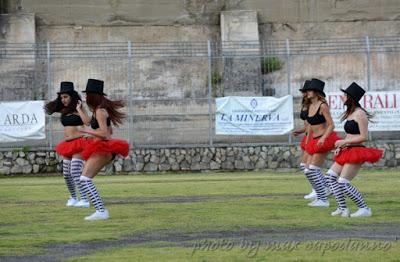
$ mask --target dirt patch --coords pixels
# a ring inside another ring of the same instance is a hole
[[[69,258],[89,255],[97,251],[109,248],[120,248],[144,244],[150,244],[156,242],[166,242],[170,244],[169,246],[182,246],[190,248],[194,247],[196,241],[200,241],[210,239],[223,239],[233,241],[248,240],[246,241],[257,240],[268,242],[298,242],[322,240],[357,239],[362,239],[388,241],[397,241],[400,237],[400,223],[386,223],[384,224],[374,224],[354,226],[347,230],[343,230],[300,228],[291,229],[273,228],[245,228],[235,231],[210,231],[204,232],[186,233],[174,231],[159,231],[144,233],[139,233],[129,236],[124,237],[119,240],[111,241],[95,241],[70,244],[60,244],[50,245],[46,247],[46,254],[39,256],[11,257],[3,257],[1,261],[61,261]]]
[[[188,203],[195,202],[218,201],[225,201],[242,199],[255,198],[280,198],[284,197],[291,198],[295,197],[300,199],[304,194],[285,193],[275,193],[273,194],[257,194],[225,195],[227,194],[219,195],[208,195],[186,196],[180,196],[158,197],[142,197],[120,198],[105,198],[105,203],[114,205],[135,204],[145,204],[152,203],[150,204],[161,203]],[[15,205],[50,205],[59,203],[59,200],[37,201],[13,201],[0,201],[0,203],[4,204],[9,203]],[[0,226],[2,225],[0,222]]]
[[[281,193],[275,193],[273,194],[253,194],[231,195],[209,195],[187,196],[181,196],[159,197],[138,197],[130,198],[116,199],[110,198],[106,200],[107,204],[136,204],[159,203],[186,203],[195,202],[218,201],[222,201],[252,198],[274,198],[287,197],[289,198],[302,196],[302,194],[297,194],[289,193],[285,194]]]

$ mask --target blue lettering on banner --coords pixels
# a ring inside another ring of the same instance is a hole
[[[223,121],[236,122],[269,122],[280,121],[280,115],[278,114],[255,115],[244,114],[238,115],[231,115],[221,114],[221,120]]]
[[[217,108],[216,113],[216,134],[229,135],[280,135],[290,132],[293,128],[293,103],[292,96],[289,95],[281,98],[269,97],[231,97],[217,98],[216,101]]]

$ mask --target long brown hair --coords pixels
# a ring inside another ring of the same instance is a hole
[[[303,95],[303,97],[301,103],[301,110],[306,109],[308,110],[309,106],[311,103],[310,99],[306,98],[308,97]]]
[[[317,95],[318,100],[322,102],[323,105],[324,103],[327,104],[326,98],[323,96],[323,94],[317,91],[315,91],[316,93],[316,97]]]
[[[341,121],[342,122],[347,119],[349,115],[353,113],[358,107],[366,113],[367,118],[369,122],[374,122],[371,120],[374,116],[374,115],[368,112],[363,108],[361,107],[359,103],[354,100],[351,96],[347,95],[347,99],[344,104],[347,108],[345,112],[343,113],[342,114],[340,119]]]
[[[115,126],[120,126],[123,122],[122,120],[126,117],[126,116],[127,115],[119,110],[125,106],[125,105],[123,101],[122,100],[118,100],[114,101],[108,99],[104,96],[100,94],[88,92],[86,95],[86,102],[90,108],[94,113],[97,108],[104,108],[107,112],[112,122]]]
[[[76,109],[78,101],[82,99],[81,98],[80,95],[75,91],[74,91],[66,93],[71,97],[71,100],[69,105],[65,107],[61,101],[61,93],[58,94],[56,99],[45,104],[44,109],[47,114],[51,115],[54,113],[61,113],[62,115],[66,115],[74,113],[78,112],[77,111]]]

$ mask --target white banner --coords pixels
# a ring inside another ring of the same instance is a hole
[[[293,97],[289,95],[280,98],[270,97],[234,97],[236,96],[217,98],[216,101],[216,134],[221,135],[281,135],[290,132],[293,128],[294,124],[293,117]]]
[[[380,92],[367,92],[360,101],[360,105],[369,112],[374,114],[373,122],[369,122],[369,131],[395,131],[400,130],[400,92],[390,91],[382,91]],[[340,116],[346,109],[342,101],[345,99],[343,92],[336,92],[332,93],[328,93],[326,98],[329,105],[331,114],[335,125],[335,130],[339,131],[343,131],[344,122],[340,123]]]
[[[44,101],[25,101],[21,102],[0,102],[0,142],[18,142],[28,140],[37,140],[45,138],[45,114],[43,109]]]

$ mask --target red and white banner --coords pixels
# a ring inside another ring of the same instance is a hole
[[[0,102],[0,142],[17,142],[29,140],[37,140],[45,138],[45,114],[43,109],[44,101],[25,101],[21,102]]]
[[[381,91],[379,92],[367,92],[360,101],[360,105],[370,113],[374,114],[373,122],[369,122],[369,131],[396,131],[400,130],[400,92],[392,91]],[[335,125],[335,130],[339,131],[343,131],[343,123],[340,122],[340,117],[347,108],[343,105],[345,97],[343,92],[332,92],[326,94],[326,98],[329,105],[331,114]]]

